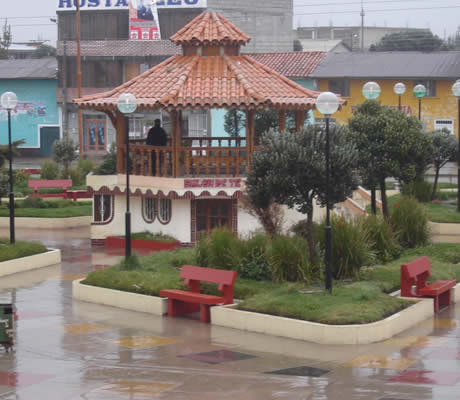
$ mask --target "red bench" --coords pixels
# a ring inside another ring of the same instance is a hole
[[[407,264],[401,265],[401,296],[406,297],[430,297],[434,298],[434,311],[438,313],[440,305],[449,305],[451,302],[450,289],[456,285],[456,280],[441,280],[427,285],[426,282],[430,274],[431,265],[427,256],[417,259]],[[413,289],[414,284],[416,287],[414,293]]]
[[[46,197],[60,197],[67,198],[67,188],[72,187],[72,179],[64,179],[62,180],[28,180],[28,187],[35,190],[33,196]],[[42,194],[38,193],[38,189],[42,189],[45,188],[61,188],[63,191],[63,193],[46,194]]]
[[[159,293],[160,297],[168,297],[168,316],[173,317],[187,313],[201,311],[201,322],[210,323],[210,306],[221,304],[233,304],[233,287],[238,273],[234,271],[221,270],[187,265],[183,265],[181,269],[180,277],[184,279],[189,291],[170,289],[172,290],[161,290]],[[224,296],[217,296],[204,294],[200,293],[200,282],[208,282],[218,284],[218,289]]]

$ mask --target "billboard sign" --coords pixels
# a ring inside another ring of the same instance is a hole
[[[161,39],[157,8],[156,5],[157,0],[130,0],[129,17],[129,34],[130,40],[159,40]]]
[[[79,0],[81,10],[96,10],[117,9],[121,10],[130,8],[130,0]],[[156,2],[158,8],[172,9],[175,8],[207,8],[207,0],[157,0]],[[57,11],[75,11],[76,9],[75,5],[78,0],[57,0]]]

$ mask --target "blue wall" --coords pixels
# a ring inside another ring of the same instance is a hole
[[[0,95],[7,91],[11,91],[15,92],[18,98],[18,105],[11,115],[12,125],[12,141],[25,139],[26,143],[22,147],[39,147],[39,138],[38,125],[55,125],[59,124],[57,101],[56,96],[57,84],[57,80],[0,80]],[[8,144],[8,135],[7,112],[0,107],[0,144]]]

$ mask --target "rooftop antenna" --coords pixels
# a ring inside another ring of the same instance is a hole
[[[364,11],[363,0],[361,0],[361,14],[360,12],[361,18],[361,51],[364,51],[364,19],[365,13]]]

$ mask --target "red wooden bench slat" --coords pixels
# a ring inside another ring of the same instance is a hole
[[[450,304],[450,289],[456,285],[456,280],[441,280],[427,285],[426,281],[430,275],[431,265],[427,256],[421,257],[407,264],[401,265],[400,277],[401,279],[401,296],[406,297],[434,297],[434,311],[439,312],[439,304]],[[416,288],[414,293],[413,289],[414,284]]]
[[[62,180],[29,180],[28,183],[28,187],[33,189],[46,188],[61,188],[65,189],[72,186],[72,180],[70,179],[64,179]]]
[[[233,287],[237,276],[237,272],[187,265],[183,265],[181,269],[180,277],[184,279],[184,283],[189,287],[188,291],[174,289],[168,290],[161,290],[158,294],[162,297],[168,297],[168,316],[173,317],[180,314],[198,311],[197,305],[201,311],[201,321],[206,323],[210,322],[210,305],[222,304],[233,304]],[[200,281],[218,284],[218,290],[223,293],[223,297],[208,295],[200,293]]]
[[[441,280],[433,283],[425,287],[420,289],[419,292],[421,295],[428,296],[436,296],[453,287],[456,285],[456,281],[452,280]]]
[[[170,289],[172,290],[161,290],[159,293],[160,297],[164,297],[173,298],[177,300],[185,301],[195,303],[214,305],[216,304],[223,303],[224,299],[221,297],[216,296],[184,291],[180,290]]]
[[[187,265],[183,265],[181,270],[180,277],[186,279],[191,280],[195,280],[219,284],[222,285],[234,285],[237,276],[237,272],[233,271],[224,270]]]

